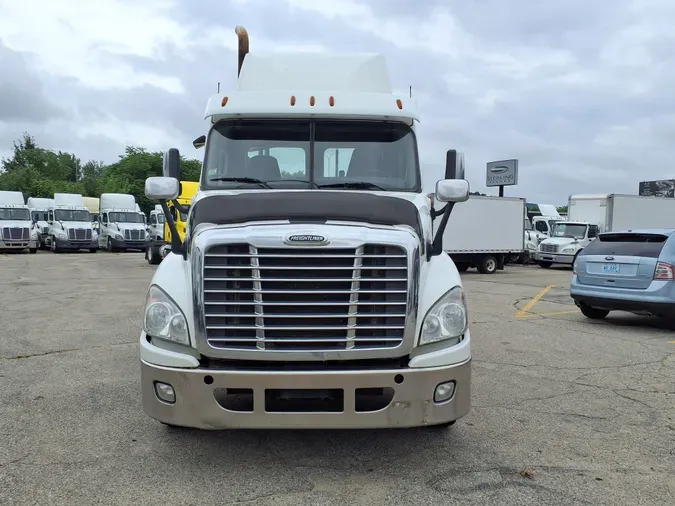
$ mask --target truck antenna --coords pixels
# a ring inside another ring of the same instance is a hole
[[[409,89],[409,96],[412,97],[412,87],[410,84]]]
[[[246,55],[249,51],[249,37],[246,29],[242,26],[236,26],[235,31],[238,37],[238,76],[239,76],[244,59]]]
[[[220,82],[217,82],[217,93],[221,92],[220,91]]]

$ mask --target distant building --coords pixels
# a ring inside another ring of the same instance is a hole
[[[668,180],[643,181],[639,183],[639,196],[654,196],[675,198],[675,179]]]

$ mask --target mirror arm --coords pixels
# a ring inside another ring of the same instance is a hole
[[[432,220],[433,220],[439,216],[443,215],[447,206],[446,204],[446,206],[439,210],[431,210],[431,216]]]
[[[171,232],[171,249],[173,253],[182,255],[184,256],[185,251],[182,243],[177,229],[176,224],[170,211],[166,201],[162,200],[160,203],[163,211],[167,220],[167,224]]]
[[[171,201],[175,208],[182,213],[187,214],[189,210],[189,206],[185,205],[179,203],[177,199],[172,199]]]
[[[444,232],[447,226],[448,221],[455,204],[454,202],[449,202],[443,209],[443,215],[430,248],[427,248],[427,260],[429,261],[431,257],[440,255],[443,251],[442,242]]]

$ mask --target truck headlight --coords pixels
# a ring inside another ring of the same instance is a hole
[[[146,298],[144,322],[144,329],[146,333],[152,337],[164,339],[187,345],[190,343],[187,322],[182,312],[171,298],[162,290],[157,285],[152,285],[149,290]]]
[[[561,253],[574,253],[575,251],[575,247],[567,247],[563,249],[562,249]]]
[[[117,234],[116,232],[115,237],[115,239],[119,240],[123,240],[123,236],[121,234]]]
[[[67,233],[63,230],[58,230],[54,232],[56,236],[57,237],[61,239],[67,239]]]
[[[420,335],[419,345],[428,344],[441,341],[453,341],[453,345],[459,343],[462,335],[466,332],[468,321],[465,295],[461,286],[456,286],[447,292],[433,305],[424,318]]]

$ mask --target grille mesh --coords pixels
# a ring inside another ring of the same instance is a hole
[[[397,347],[403,342],[408,288],[408,266],[405,250],[396,246],[370,244],[354,249],[316,248],[256,248],[247,244],[214,245],[205,252],[203,277],[204,311],[207,342],[212,348],[223,349],[273,351],[330,351],[356,349],[388,349]]]

